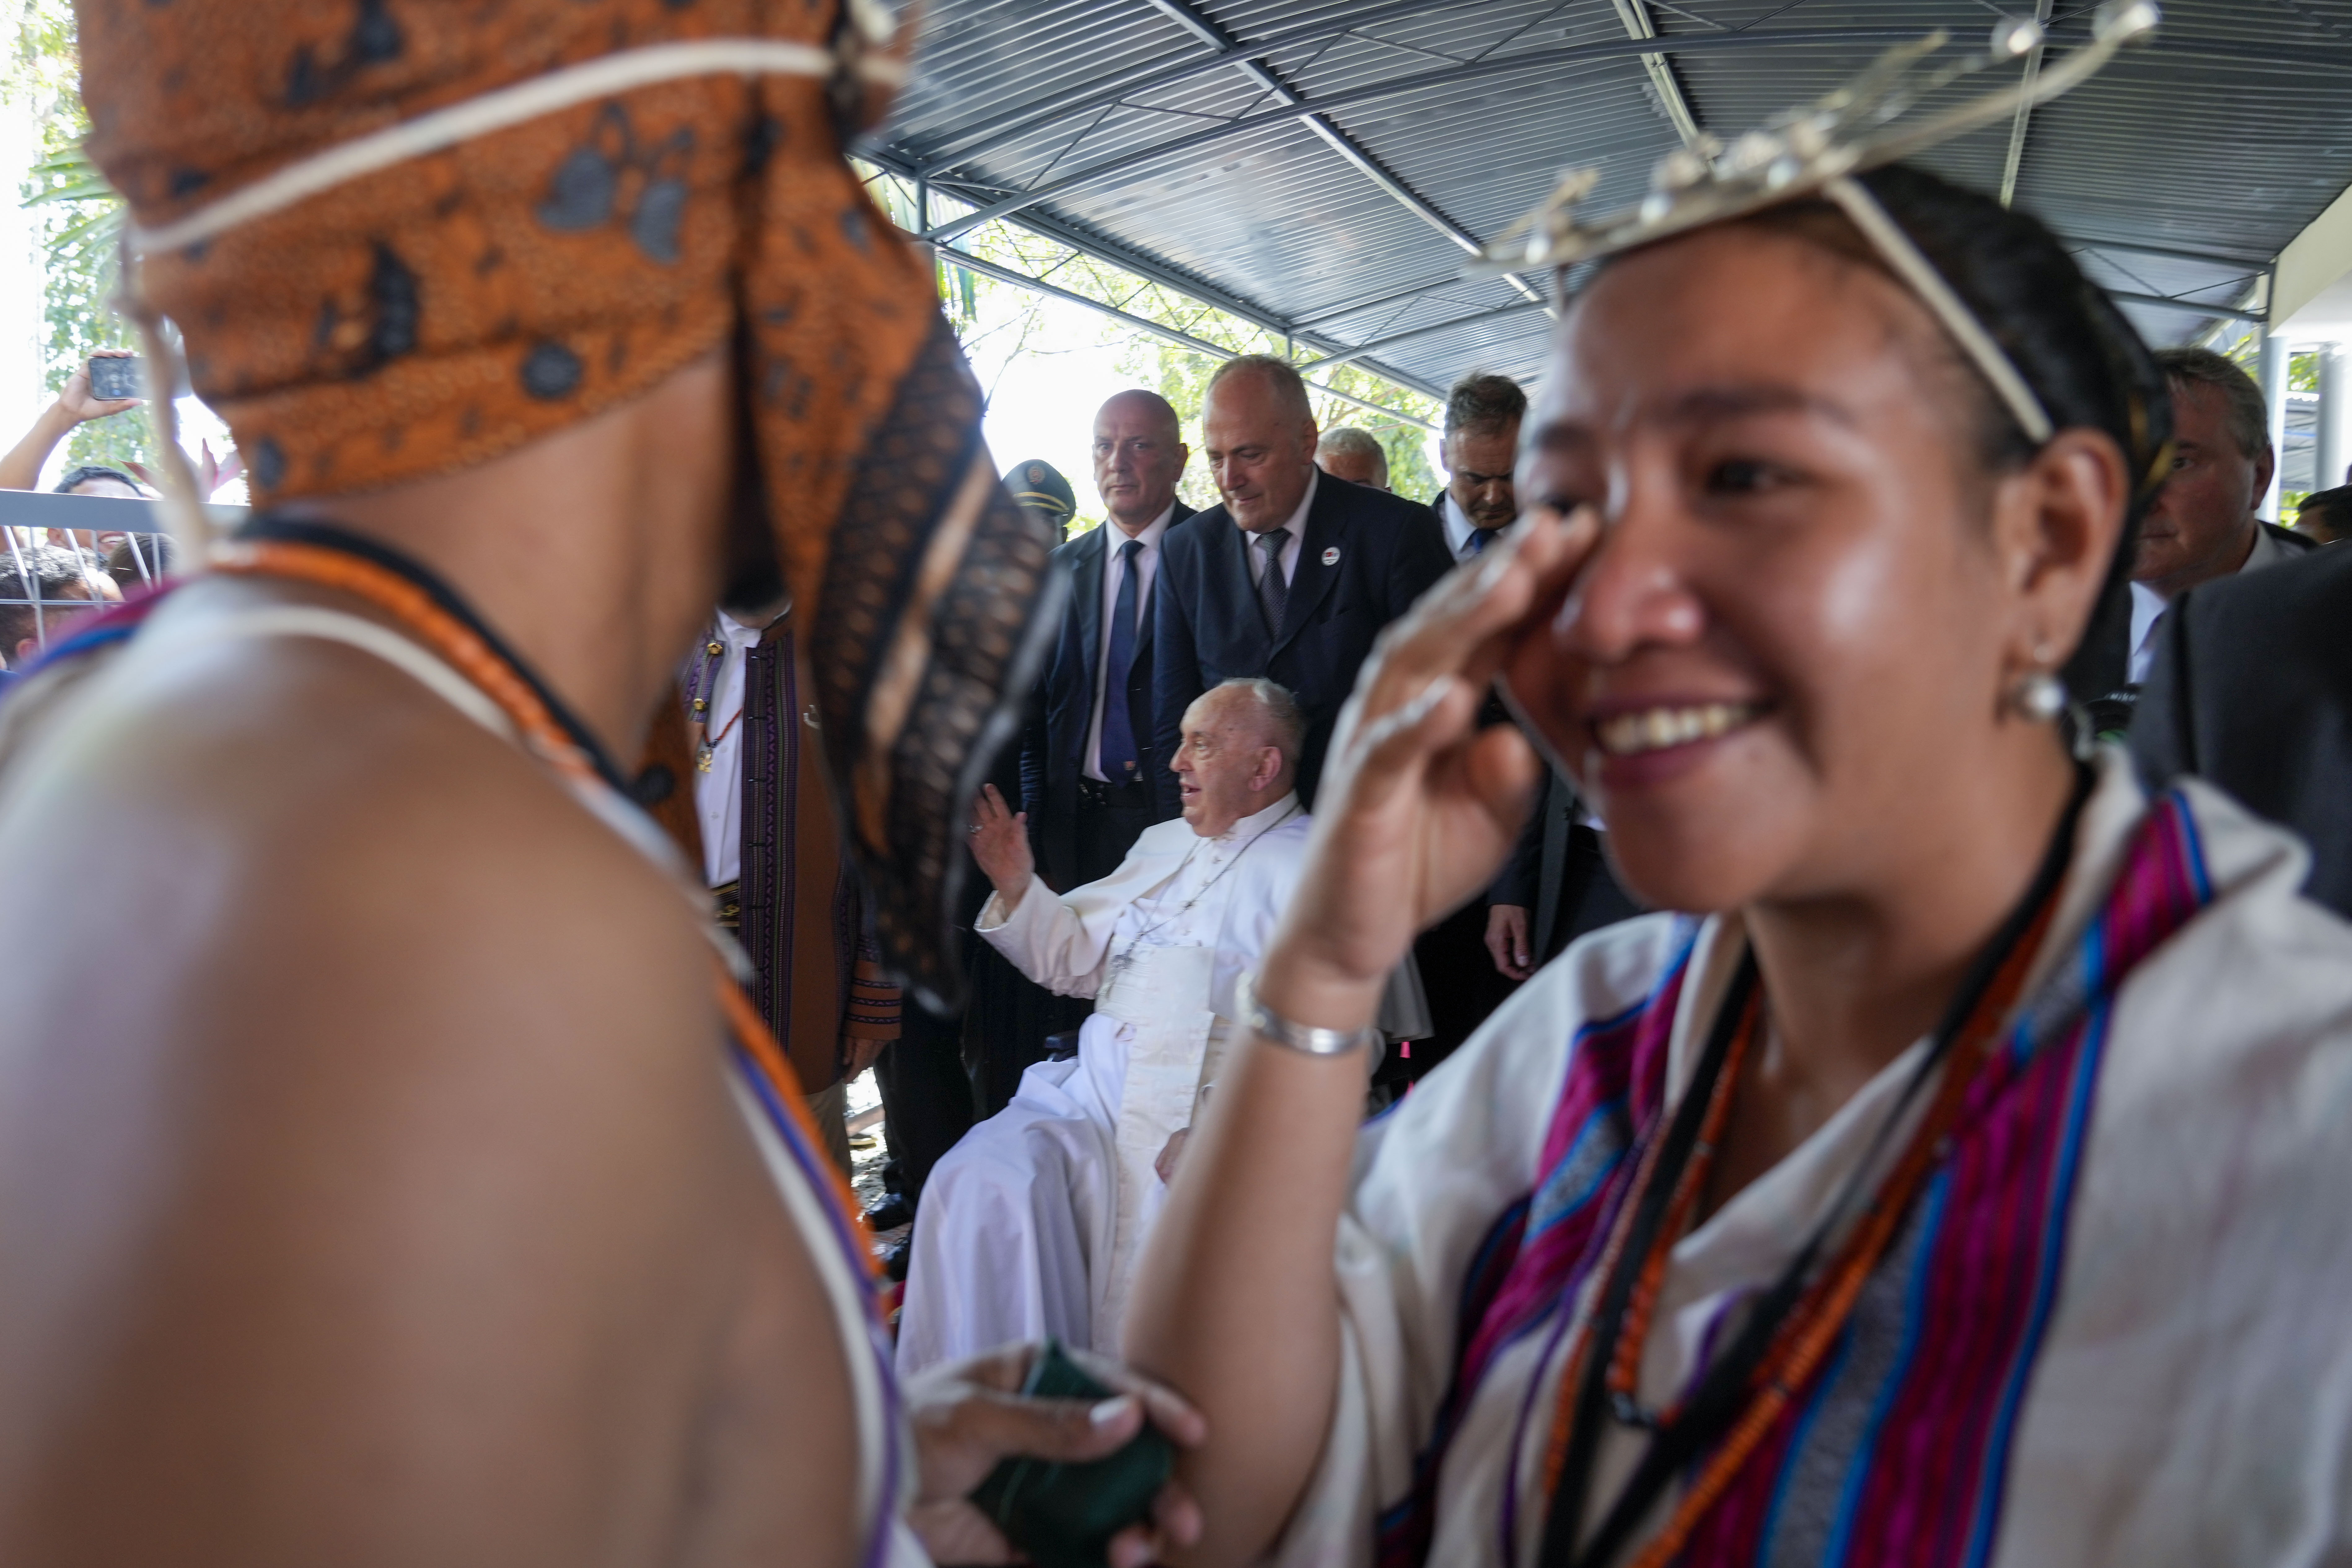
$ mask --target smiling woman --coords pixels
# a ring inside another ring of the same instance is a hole
[[[2200,785],[2150,801],[2120,762],[2071,743],[2065,698],[2105,689],[2074,650],[2122,607],[2131,530],[2168,463],[2168,404],[2150,354],[2039,224],[1929,176],[1893,167],[1620,256],[1565,310],[1516,481],[1529,512],[1517,537],[1427,596],[1366,668],[1333,746],[1305,881],[1256,977],[1264,1017],[1193,1140],[1137,1295],[1129,1352],[1199,1400],[1217,1436],[1186,1467],[1212,1525],[1204,1562],[1506,1563],[2281,1563],[2344,1550],[2352,1357],[2335,1319],[2352,1243],[2326,1200],[2352,1172],[2352,935],[2297,896],[2302,851]],[[1661,913],[1588,936],[1529,984],[1399,1110],[1357,1136],[1347,1064],[1282,1048],[1284,1034],[1360,1028],[1412,934],[1481,886],[1511,839],[1538,767],[1516,730],[1474,728],[1484,687],[1494,678],[1604,816],[1621,878]]]

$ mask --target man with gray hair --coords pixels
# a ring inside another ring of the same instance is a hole
[[[2174,467],[2141,524],[2134,562],[2128,679],[2135,687],[2146,679],[2156,640],[2156,624],[2172,600],[2200,584],[2294,558],[2315,546],[2311,539],[2262,521],[2255,512],[2269,487],[2275,465],[2264,401],[2257,384],[2232,361],[2206,348],[2171,347],[2156,352],[2165,371],[2174,405]]]
[[[1440,454],[1449,477],[1447,486],[1433,501],[1451,552],[1457,561],[1472,558],[1517,517],[1514,476],[1520,424],[1528,405],[1527,395],[1512,378],[1497,374],[1473,374],[1455,384],[1448,395]]]
[[[1195,698],[1231,676],[1266,677],[1293,692],[1307,723],[1297,768],[1300,798],[1311,805],[1323,758],[1340,710],[1379,633],[1452,567],[1443,537],[1427,506],[1343,480],[1324,482],[1316,461],[1318,430],[1297,369],[1272,355],[1243,355],[1223,363],[1210,380],[1201,421],[1205,455],[1223,502],[1168,533],[1157,600],[1153,709],[1162,757],[1176,753],[1178,723]],[[1159,777],[1162,817],[1177,805],[1177,779],[1164,771]]]
[[[1013,1341],[1053,1335],[1079,1347],[1116,1351],[1129,1286],[1178,1149],[1234,1033],[1235,980],[1255,964],[1297,880],[1310,822],[1292,786],[1306,722],[1288,691],[1262,678],[1223,680],[1189,704],[1169,766],[1180,784],[1183,819],[1149,826],[1110,876],[1058,895],[1037,876],[1024,823],[989,786],[977,805],[971,846],[996,891],[975,922],[977,933],[1036,983],[1062,994],[1094,998],[1075,1057],[1029,1067],[1010,1106],[973,1128],[932,1170],[915,1227],[897,1357],[902,1373]]]
[[[1357,426],[1340,426],[1323,433],[1317,446],[1316,461],[1325,474],[1382,491],[1391,490],[1388,455],[1378,440],[1368,432]]]
[[[1545,901],[1543,826],[1574,791],[1565,775],[1550,771],[1521,847],[1486,896],[1473,899],[1421,934],[1413,948],[1424,985],[1433,1028],[1429,1039],[1416,1043],[1409,1071],[1417,1079],[1462,1046],[1524,979],[1528,967],[1507,961],[1528,947],[1530,909]],[[1446,400],[1440,453],[1449,481],[1432,501],[1450,552],[1458,563],[1475,558],[1517,517],[1514,476],[1520,426],[1528,403],[1525,391],[1509,376],[1476,373],[1454,384]],[[1490,701],[1483,722],[1505,721],[1499,701]]]

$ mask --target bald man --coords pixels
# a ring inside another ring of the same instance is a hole
[[[1165,753],[1157,752],[1153,709],[1153,597],[1166,537],[1194,512],[1176,497],[1176,488],[1190,457],[1174,408],[1156,393],[1132,389],[1108,399],[1095,416],[1092,442],[1093,479],[1109,521],[1056,548],[1051,561],[1073,584],[1062,626],[1046,667],[1022,753],[1021,798],[1046,884],[1061,891],[1103,877],[1118,866],[1144,828],[1175,812],[1155,809],[1152,778],[1164,768]]]
[[[1321,476],[1316,459],[1318,430],[1297,370],[1272,356],[1244,355],[1222,364],[1208,386],[1202,427],[1206,458],[1223,501],[1169,535],[1158,596],[1153,699],[1162,754],[1173,754],[1177,721],[1195,697],[1230,677],[1265,677],[1294,692],[1307,721],[1298,789],[1310,806],[1336,719],[1378,634],[1454,565],[1436,518],[1428,507],[1402,497]],[[1175,780],[1166,775],[1160,783],[1163,816],[1176,807]]]

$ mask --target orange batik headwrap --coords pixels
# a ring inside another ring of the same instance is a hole
[[[958,989],[948,935],[969,795],[1014,724],[1004,694],[1023,690],[1045,617],[1046,534],[1005,497],[978,434],[982,399],[933,300],[930,268],[872,206],[841,155],[845,134],[878,114],[900,69],[870,1],[730,0],[78,0],[91,152],[134,214],[127,295],[179,327],[194,388],[233,428],[260,505],[383,488],[484,461],[640,395],[720,343],[740,342],[741,385],[784,580],[807,626],[831,777],[892,967],[936,1002]]]

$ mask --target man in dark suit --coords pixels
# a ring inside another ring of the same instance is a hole
[[[2337,544],[2263,572],[2224,577],[2179,595],[2164,620],[2130,735],[2134,760],[2151,788],[2163,788],[2182,773],[2196,773],[2228,792],[2254,812],[2294,829],[2310,844],[2315,858],[2307,895],[2352,917],[2352,644],[2344,633],[2352,623],[2352,547]]]
[[[2141,524],[2134,556],[2128,680],[2135,685],[2146,679],[2158,618],[2178,596],[2201,584],[2293,560],[2316,546],[2314,540],[2259,520],[2255,510],[2268,489],[2276,458],[2269,439],[2266,406],[2259,387],[2241,367],[2210,349],[2174,347],[2157,351],[2174,403],[2174,468]]]
[[[1428,1039],[1414,1042],[1410,1071],[1416,1079],[1452,1055],[1507,997],[1527,972],[1501,962],[1512,931],[1517,931],[1517,951],[1527,948],[1528,910],[1539,897],[1533,878],[1527,888],[1501,883],[1420,934],[1414,948],[1433,1029]],[[1520,426],[1528,401],[1520,386],[1507,376],[1488,374],[1467,376],[1449,390],[1440,452],[1449,482],[1431,501],[1449,554],[1456,563],[1475,559],[1518,516],[1514,478]],[[1498,699],[1490,699],[1479,721],[1484,727],[1509,721]],[[1533,863],[1540,865],[1541,829],[1530,824]]]
[[[1109,520],[1055,549],[1052,564],[1070,576],[1072,590],[1023,742],[1021,795],[1041,874],[1051,888],[1064,891],[1107,876],[1118,866],[1143,828],[1162,818],[1151,782],[1162,769],[1152,706],[1155,631],[1154,600],[1166,535],[1194,512],[1176,498],[1175,488],[1189,458],[1176,412],[1162,396],[1136,389],[1110,397],[1095,416],[1092,448],[1095,481]]]
[[[1528,403],[1524,391],[1510,377],[1489,374],[1468,376],[1449,391],[1440,452],[1449,480],[1433,501],[1450,552],[1457,561],[1472,559],[1518,516],[1514,479],[1519,430]]]
[[[1315,460],[1318,431],[1304,384],[1295,368],[1271,356],[1247,355],[1225,363],[1211,380],[1202,417],[1204,447],[1223,503],[1191,520],[1167,536],[1158,593],[1153,705],[1160,757],[1173,755],[1181,716],[1201,692],[1234,677],[1268,677],[1295,693],[1309,726],[1297,787],[1310,805],[1339,712],[1380,631],[1453,565],[1434,516],[1421,503],[1319,474]],[[1162,766],[1154,774],[1162,818],[1178,815],[1177,779]]]

